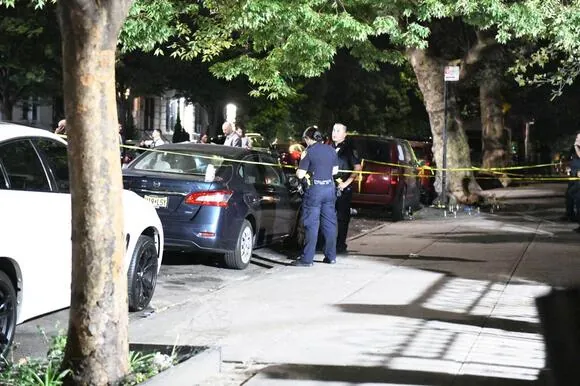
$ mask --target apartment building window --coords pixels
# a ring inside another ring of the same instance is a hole
[[[38,98],[32,97],[22,101],[22,114],[21,119],[27,121],[38,121],[38,111],[39,105]]]
[[[155,102],[154,98],[145,98],[144,115],[144,129],[147,131],[153,130],[155,127],[154,128],[155,110]]]

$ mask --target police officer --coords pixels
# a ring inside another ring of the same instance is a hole
[[[347,136],[347,128],[344,124],[336,123],[333,127],[332,134],[333,146],[337,154],[339,161],[339,173],[335,178],[340,195],[337,198],[336,204],[337,220],[338,224],[337,233],[337,253],[346,253],[347,249],[346,239],[350,220],[350,211],[352,196],[352,184],[357,180],[358,172],[362,169],[358,155],[356,151],[350,142],[346,140]]]
[[[338,171],[338,158],[334,149],[330,146],[322,143],[323,137],[316,126],[311,126],[304,131],[303,138],[307,145],[307,149],[303,153],[296,174],[299,179],[305,178],[309,175],[309,186],[304,195],[302,205],[302,219],[305,230],[305,244],[302,257],[291,264],[295,266],[304,267],[312,266],[314,257],[319,228],[321,228],[325,239],[324,252],[325,257],[323,261],[333,265],[336,261],[336,229],[337,223],[335,210],[336,192],[333,177]]]
[[[568,188],[566,192],[566,205],[567,215],[570,220],[576,220],[580,223],[580,180],[571,180],[568,184]],[[574,145],[571,151],[571,160],[568,169],[569,177],[580,177],[580,132],[577,133]],[[575,231],[580,233],[580,226]]]

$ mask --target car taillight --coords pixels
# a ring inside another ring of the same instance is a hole
[[[290,154],[291,157],[294,161],[299,160],[300,160],[301,156],[301,152],[299,151],[292,151]]]
[[[184,202],[190,205],[211,206],[226,207],[228,206],[228,202],[234,192],[227,190],[218,190],[216,191],[211,191],[195,192],[190,194],[186,196]]]

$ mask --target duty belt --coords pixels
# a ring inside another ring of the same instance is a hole
[[[333,180],[329,179],[327,180],[313,180],[314,185],[324,185],[333,184]]]

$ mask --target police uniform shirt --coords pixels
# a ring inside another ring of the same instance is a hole
[[[335,176],[335,178],[339,178],[343,181],[346,181],[351,175],[355,165],[359,165],[360,161],[358,153],[348,138],[343,141],[337,145],[333,144],[333,148],[334,148],[338,157],[338,162],[339,168],[342,172]]]
[[[332,170],[335,166],[338,166],[338,158],[335,151],[331,146],[319,143],[317,143],[310,146],[303,152],[303,156],[299,164],[299,169],[307,171],[311,175],[311,180],[324,181],[331,180],[333,179]]]

